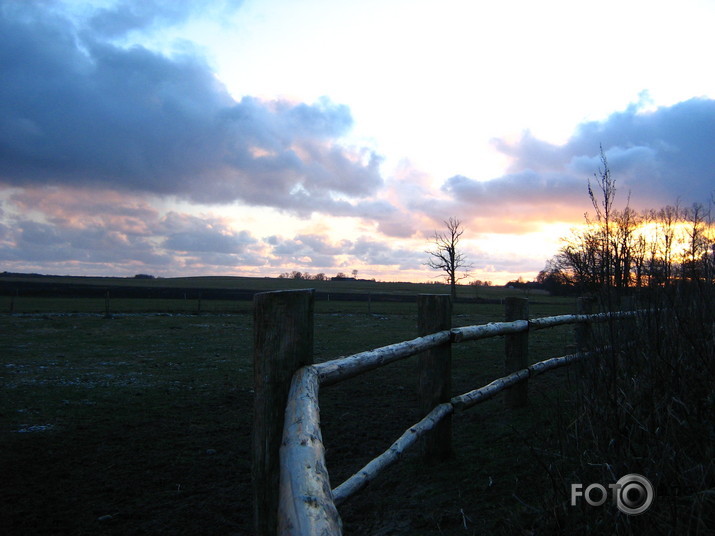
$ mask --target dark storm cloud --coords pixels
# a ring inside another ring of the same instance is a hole
[[[0,182],[23,186],[52,184],[176,195],[198,202],[225,203],[239,200],[308,214],[317,209],[329,213],[350,213],[364,209],[337,197],[361,198],[373,194],[382,183],[378,167],[381,160],[373,153],[347,150],[334,142],[353,125],[349,109],[324,99],[312,105],[280,101],[266,102],[249,96],[236,103],[200,56],[188,53],[168,57],[139,46],[124,48],[107,39],[149,25],[166,24],[189,16],[179,3],[154,1],[147,3],[124,2],[96,14],[88,27],[75,30],[77,25],[57,11],[44,9],[37,3],[8,2],[0,7]]]
[[[609,157],[609,165],[615,169],[621,169],[628,186],[635,196],[646,196],[662,203],[671,203],[679,196],[688,201],[702,201],[707,199],[715,186],[715,100],[705,99],[692,99],[667,107],[662,107],[650,113],[638,113],[635,107],[613,115],[603,123],[594,122],[583,125],[564,149],[574,157],[585,154],[584,148],[600,139]]]
[[[675,202],[679,198],[686,202],[706,202],[715,188],[715,101],[707,99],[693,99],[644,113],[634,105],[621,112],[614,113],[605,120],[585,123],[579,126],[565,145],[552,145],[527,133],[518,142],[510,144],[502,140],[495,140],[495,147],[513,159],[509,174],[484,182],[461,176],[450,177],[442,187],[456,201],[478,207],[476,214],[496,215],[517,207],[527,215],[541,213],[544,219],[578,216],[590,208],[587,193],[587,183],[602,166],[599,149],[602,145],[622,203],[631,195],[631,205],[637,208],[655,208]]]

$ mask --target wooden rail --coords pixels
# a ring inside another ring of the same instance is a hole
[[[506,406],[519,407],[527,403],[526,384],[530,377],[589,357],[590,324],[635,315],[636,311],[589,314],[591,303],[585,299],[578,299],[579,314],[548,317],[528,320],[528,301],[522,298],[506,299],[507,321],[451,329],[451,298],[447,295],[422,295],[418,297],[420,337],[319,364],[312,364],[312,330],[313,292],[302,290],[256,294],[254,320],[256,413],[254,417],[253,446],[254,511],[256,533],[260,535],[342,535],[341,521],[336,507],[376,478],[381,471],[398,460],[407,449],[422,440],[423,455],[430,459],[445,457],[451,450],[451,416],[454,411],[463,411],[507,389]],[[421,354],[420,395],[423,418],[398,438],[387,450],[334,489],[330,485],[320,427],[318,394],[320,386],[333,384],[385,365],[417,354]],[[451,372],[451,344],[480,339],[505,335],[506,375],[478,389],[450,398]],[[549,359],[528,366],[528,331],[576,323],[577,353]],[[449,328],[428,334],[422,332],[439,326]]]

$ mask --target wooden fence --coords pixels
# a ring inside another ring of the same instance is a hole
[[[322,363],[312,364],[314,291],[310,290],[259,293],[254,297],[254,423],[252,439],[255,531],[260,535],[341,535],[342,529],[337,507],[375,478],[384,469],[396,461],[406,449],[421,440],[424,457],[441,460],[451,453],[451,416],[453,412],[466,410],[506,389],[507,407],[521,407],[527,402],[527,381],[529,377],[566,365],[589,356],[590,324],[636,314],[631,312],[590,314],[591,300],[579,299],[577,314],[528,319],[528,299],[506,298],[506,322],[451,328],[452,303],[449,295],[418,295],[418,338]],[[334,384],[378,367],[418,354],[420,374],[419,389],[421,411],[425,416],[401,436],[384,452],[340,485],[332,490],[326,465],[319,416],[319,386]],[[505,369],[507,374],[482,387],[451,398],[451,344],[505,335]],[[576,353],[528,364],[528,331],[565,325],[576,324]]]

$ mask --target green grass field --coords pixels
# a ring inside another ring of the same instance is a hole
[[[252,302],[203,302],[200,316],[192,303],[128,300],[111,304],[115,317],[104,319],[104,301],[27,297],[26,308],[17,297],[14,316],[0,315],[0,380],[4,386],[0,393],[0,463],[2,468],[0,523],[11,534],[251,534],[252,520],[249,447],[252,416]],[[555,451],[553,427],[567,426],[563,402],[568,370],[535,378],[529,408],[507,413],[500,397],[454,418],[455,460],[427,468],[414,453],[341,508],[346,534],[431,534],[513,531],[531,515],[527,507],[544,492],[534,448],[548,459]],[[321,391],[321,416],[333,487],[385,449],[418,418],[416,359],[410,358]],[[314,355],[321,361],[416,337],[416,304],[375,302],[369,315],[366,302],[321,302],[316,302]],[[498,338],[454,346],[454,395],[483,385],[503,374],[503,340]],[[562,354],[573,341],[572,330],[567,327],[533,333],[530,342],[531,361]],[[503,319],[501,305],[456,304],[453,321],[455,327]],[[534,317],[573,312],[574,301],[537,296],[529,312]],[[523,292],[481,288],[496,297]],[[152,311],[173,315],[132,314]],[[49,314],[73,311],[92,314]]]

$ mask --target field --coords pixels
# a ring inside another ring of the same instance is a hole
[[[250,534],[252,530],[249,441],[252,416],[251,302],[203,301],[200,315],[191,300],[112,300],[112,314],[105,319],[105,300],[18,296],[13,305],[15,314],[0,316],[0,371],[1,459],[2,467],[0,523],[11,534]],[[346,534],[458,534],[509,533],[530,526],[544,496],[553,493],[542,466],[559,458],[559,430],[568,427],[570,371],[566,369],[531,380],[529,408],[507,412],[500,397],[454,418],[455,458],[443,464],[425,467],[415,451],[340,509]],[[384,449],[418,418],[416,359],[409,359],[321,391],[321,416],[332,485],[337,485]],[[319,361],[412,338],[416,335],[415,303],[317,301],[314,354]],[[454,394],[481,386],[503,373],[503,340],[499,338],[454,346]],[[536,332],[530,339],[531,361],[565,353],[574,340],[570,327]],[[503,306],[487,303],[456,303],[454,326],[476,324],[503,319]],[[574,312],[573,300],[533,296],[531,317]],[[479,289],[493,299],[523,292],[498,289]],[[414,292],[395,284],[381,292]],[[0,310],[9,311],[11,296],[3,296]]]
[[[88,312],[101,313],[144,312],[227,312],[234,313],[249,310],[253,293],[267,291],[311,288],[316,289],[316,301],[357,301],[365,305],[357,311],[370,313],[372,302],[414,302],[417,293],[449,294],[449,286],[438,283],[387,283],[364,280],[322,281],[269,278],[227,277],[197,277],[157,279],[44,276],[27,276],[0,273],[0,313],[47,312]],[[537,296],[547,294],[542,291],[525,292],[521,290],[498,287],[458,286],[458,301],[498,304],[506,296]]]

